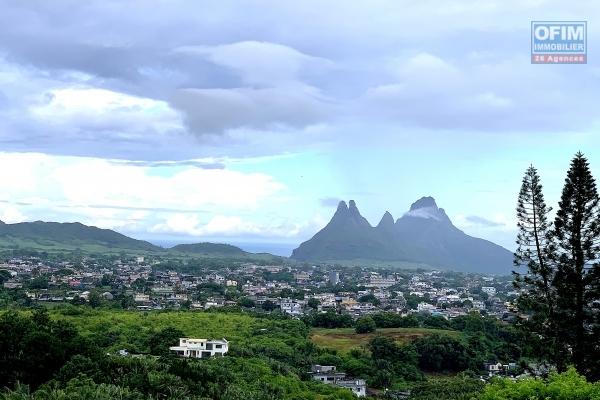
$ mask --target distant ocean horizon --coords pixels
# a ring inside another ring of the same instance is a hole
[[[287,243],[252,242],[223,241],[219,240],[205,240],[214,243],[224,243],[240,247],[242,250],[253,253],[268,253],[280,256],[289,257],[294,249],[298,246],[297,244]],[[199,241],[180,240],[164,239],[166,240],[156,239],[144,239],[151,243],[165,248],[169,248],[179,244],[192,243],[196,243]]]

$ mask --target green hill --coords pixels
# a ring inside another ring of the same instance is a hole
[[[235,246],[227,244],[203,242],[202,243],[188,244],[180,244],[170,248],[170,250],[185,253],[191,253],[197,255],[212,255],[235,256],[247,256],[251,254]]]
[[[120,251],[124,250],[147,251],[162,251],[163,249],[148,242],[132,238],[108,229],[103,229],[78,223],[64,223],[35,221],[11,224],[0,223],[0,249],[30,249],[51,251],[80,249],[86,251]]]
[[[246,261],[274,262],[282,258],[266,253],[249,253],[233,245],[207,242],[192,244],[180,244],[168,249],[158,246],[146,241],[135,239],[109,229],[103,229],[92,226],[88,226],[77,222],[73,223],[41,222],[42,221],[7,224],[0,221],[0,251],[7,250],[28,250],[52,252],[59,252],[79,250],[86,253],[123,253],[132,254],[147,253],[162,254],[178,258],[197,258]]]

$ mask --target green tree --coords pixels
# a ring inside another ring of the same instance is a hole
[[[151,354],[156,355],[169,355],[169,347],[177,344],[180,338],[185,337],[184,333],[180,330],[176,328],[172,327],[168,327],[156,332],[155,332],[149,337],[148,342],[148,346]]]
[[[526,378],[515,381],[510,379],[496,379],[486,386],[482,394],[476,397],[481,400],[502,400],[506,399],[517,400],[527,400],[538,399],[551,400],[574,399],[596,399],[600,398],[600,383],[594,384],[587,382],[585,378],[577,373],[574,369],[570,369],[562,374],[551,374],[546,380],[538,378]]]
[[[4,284],[3,283],[11,278],[11,275],[9,271],[5,270],[0,270],[0,284]]]
[[[120,304],[121,308],[126,309],[132,308],[136,306],[135,300],[134,300],[133,296],[124,294],[120,296]]]
[[[450,400],[468,400],[477,398],[478,394],[482,391],[485,385],[481,380],[469,377],[464,374],[460,374],[455,377],[451,377],[430,379],[424,382],[416,384],[411,391],[410,400],[435,400],[439,399]]]
[[[371,293],[359,297],[359,302],[364,303],[370,303],[376,306],[377,306],[381,303],[379,299],[378,299]]]
[[[517,224],[518,228],[517,243],[518,247],[514,255],[514,264],[518,270],[513,272],[514,276],[514,286],[519,289],[525,289],[518,302],[520,308],[526,312],[530,312],[534,314],[529,324],[531,329],[544,337],[549,347],[551,358],[562,371],[563,367],[564,351],[560,350],[560,335],[557,334],[555,316],[556,292],[552,285],[555,279],[556,269],[552,260],[551,231],[552,227],[548,219],[551,208],[547,207],[543,195],[541,182],[536,169],[531,165],[526,171],[523,178],[517,204]]]
[[[113,275],[104,274],[101,279],[100,284],[103,286],[110,286],[114,283],[115,279]]]
[[[250,299],[246,297],[240,297],[237,302],[240,307],[250,308],[254,308],[255,306],[255,302]]]
[[[310,326],[316,327],[329,328],[338,328],[351,327],[353,322],[351,316],[346,314],[338,314],[333,311],[334,310],[330,310],[325,313],[320,313],[312,314],[304,318],[305,323]]]
[[[270,300],[266,300],[262,305],[263,310],[264,310],[269,312],[274,310],[278,307],[277,306],[274,302]]]
[[[91,354],[90,345],[79,335],[74,327],[65,321],[52,321],[45,309],[37,309],[28,317],[10,311],[0,315],[0,376],[2,376],[2,385],[10,387],[17,382],[30,385],[35,388],[49,379],[75,354]]]
[[[437,334],[419,339],[414,342],[416,348],[419,355],[419,365],[423,370],[437,372],[457,372],[465,370],[469,367],[469,361],[466,347],[462,342],[447,335],[440,335]]]
[[[417,369],[418,355],[415,348],[412,344],[398,346],[391,338],[383,336],[377,336],[369,342],[369,349],[371,353],[371,358],[374,362],[373,368],[378,372],[374,374],[371,382],[381,387],[390,386],[390,381],[385,378],[389,376],[387,373],[379,373],[383,371],[388,371],[393,373],[393,377],[403,379],[409,381],[417,381],[422,379],[422,373]]]
[[[310,298],[307,303],[308,307],[313,308],[311,309],[317,310],[320,304],[320,302],[318,299],[314,298]]]
[[[91,291],[88,298],[89,305],[93,308],[96,308],[100,306],[102,302],[102,299],[99,293],[95,291]]]
[[[593,304],[600,299],[597,292],[592,288],[597,284],[600,273],[598,264],[589,265],[600,257],[600,219],[599,199],[595,182],[590,170],[587,159],[579,152],[574,157],[567,175],[555,221],[555,228],[553,234],[556,255],[554,257],[558,267],[554,281],[557,293],[557,317],[560,333],[571,347],[575,366],[580,373],[587,374],[594,372],[589,368],[598,360],[597,336],[595,339],[592,330],[594,319]]]
[[[359,318],[356,322],[355,331],[359,334],[367,333],[371,333],[376,331],[376,326],[375,322],[372,317],[368,316],[366,316]]]
[[[85,298],[81,297],[77,295],[76,294],[70,302],[71,304],[76,305],[83,305],[86,303]]]
[[[32,289],[47,289],[49,281],[47,277],[45,276],[38,276],[40,277],[33,278],[29,283],[29,287]]]
[[[143,278],[137,278],[131,285],[132,289],[142,292],[144,292],[147,288],[148,284],[146,280]]]

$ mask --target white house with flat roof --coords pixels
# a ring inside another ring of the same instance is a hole
[[[361,379],[348,378],[344,372],[338,372],[336,366],[317,365],[313,365],[310,373],[313,379],[325,384],[331,384],[351,390],[357,397],[365,397],[367,388],[365,380]]]
[[[356,396],[361,397],[366,397],[366,381],[362,379],[348,379],[346,380],[338,380],[335,384],[340,387],[346,388],[352,391]]]
[[[228,351],[228,346],[229,342],[225,338],[218,340],[188,338],[180,338],[179,346],[173,346],[168,348],[179,356],[189,358],[208,358],[218,356],[224,356]]]

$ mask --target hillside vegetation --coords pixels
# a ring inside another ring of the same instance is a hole
[[[138,240],[108,229],[103,229],[78,223],[62,223],[37,221],[11,224],[7,224],[0,221],[0,252],[16,256],[23,254],[42,253],[46,255],[50,254],[68,259],[74,253],[100,256],[105,257],[124,255],[143,255],[169,259],[169,261],[194,258],[199,259],[211,259],[235,262],[243,262],[280,263],[283,258],[265,253],[250,253],[230,244],[211,243],[181,244],[167,249],[142,240]]]
[[[397,344],[401,345],[434,334],[443,334],[455,337],[459,336],[460,332],[450,330],[423,328],[383,328],[371,333],[357,334],[354,328],[346,328],[330,329],[318,328],[311,330],[310,337],[311,341],[318,346],[326,348],[334,349],[342,353],[348,352],[353,349],[367,348],[369,343],[377,336],[382,336],[390,338]]]

